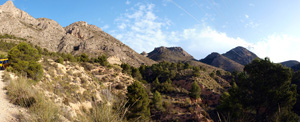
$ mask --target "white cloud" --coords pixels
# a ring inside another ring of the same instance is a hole
[[[260,25],[259,24],[254,22],[255,21],[250,20],[249,22],[245,24],[245,28],[256,28]]]
[[[112,35],[119,39],[124,43],[138,52],[144,51],[148,52],[152,51],[155,47],[164,46],[179,46],[195,57],[196,59],[200,59],[204,58],[209,54],[213,52],[224,53],[237,46],[242,46],[247,48],[251,46],[250,50],[257,54],[260,58],[269,57],[272,61],[276,62],[280,62],[288,60],[296,60],[300,61],[300,56],[296,58],[300,53],[299,44],[300,46],[300,37],[292,37],[285,35],[272,35],[258,42],[254,43],[250,43],[243,39],[238,37],[229,37],[226,33],[218,31],[204,24],[195,26],[190,28],[186,28],[181,31],[168,31],[167,28],[171,26],[171,21],[167,19],[163,19],[157,16],[154,12],[155,5],[151,4],[144,5],[142,4],[138,4],[133,8],[129,10],[124,14],[115,20],[119,29],[112,31]],[[258,25],[251,21],[247,19],[245,27],[257,27]]]
[[[251,7],[255,7],[255,4],[251,3],[249,3],[250,8]]]
[[[249,17],[249,15],[246,14],[245,17],[247,20]]]
[[[145,5],[141,4],[137,4],[134,9],[133,7],[120,17],[115,20],[119,29],[121,29],[113,32],[113,35],[120,40],[138,52],[147,51],[147,52],[151,51],[155,48],[153,47],[164,46],[170,46],[170,45],[167,41],[168,36],[162,30],[168,26],[172,23],[168,20],[159,18],[154,14],[153,10],[155,6],[154,4],[149,4]]]
[[[277,63],[289,60],[296,60],[300,61],[300,55],[299,57],[300,51],[300,47],[299,49],[300,42],[300,38],[298,37],[293,37],[286,35],[271,35],[261,41],[258,42],[254,44],[254,47],[253,52],[255,53],[262,58],[266,57],[270,57],[271,60]]]
[[[128,0],[126,1],[126,5],[129,5],[131,2]]]
[[[102,27],[100,28],[104,30],[109,28],[109,25],[105,25]]]
[[[224,53],[229,50],[233,48],[238,46],[242,46],[246,47],[250,45],[252,45],[251,44],[240,38],[236,38],[228,37],[226,33],[219,32],[215,30],[208,26],[195,26],[197,27],[186,29],[185,28],[181,36],[179,45],[180,45],[188,52],[196,58],[199,59],[203,58],[209,54],[213,52]]]

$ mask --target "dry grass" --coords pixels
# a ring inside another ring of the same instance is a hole
[[[59,116],[60,114],[59,109],[54,103],[49,100],[46,99],[44,95],[36,90],[32,87],[32,83],[25,77],[20,76],[16,79],[10,79],[8,86],[6,87],[8,92],[9,99],[10,99],[13,104],[19,105],[28,109],[29,116],[20,113],[21,121],[30,122],[54,122],[61,121]],[[4,79],[8,79],[8,76],[4,76],[7,78]]]

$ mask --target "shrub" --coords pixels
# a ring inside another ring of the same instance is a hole
[[[41,57],[37,49],[34,48],[28,44],[24,42],[23,42],[18,45],[12,48],[8,53],[8,57],[14,70],[15,71],[26,74],[28,77],[33,79],[37,81],[41,78],[43,74],[43,70],[41,66],[37,61],[39,61]]]
[[[93,62],[98,63],[103,66],[108,66],[109,62],[108,64],[107,57],[104,55],[100,56],[97,58],[93,60],[95,61]]]
[[[153,101],[152,99],[153,103],[153,104],[156,110],[162,111],[163,109],[162,98],[159,92],[157,91],[155,91],[153,95]]]
[[[79,56],[79,61],[82,62],[88,62],[89,60],[89,58],[87,54],[84,53]]]
[[[128,118],[131,119],[141,118],[142,120],[147,119],[150,117],[150,112],[149,103],[150,101],[148,95],[145,90],[142,84],[137,81],[135,81],[132,85],[128,86],[127,90],[128,90],[127,96],[128,100],[128,102],[127,106],[131,106],[129,108]]]
[[[196,99],[200,98],[201,89],[197,82],[193,82],[192,84],[192,88],[191,88],[189,96],[192,98]]]
[[[60,57],[55,61],[58,63],[64,64],[62,63],[64,63],[64,59],[61,57]]]

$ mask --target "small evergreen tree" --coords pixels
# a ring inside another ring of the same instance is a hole
[[[153,95],[153,101],[152,99],[153,103],[153,104],[156,110],[162,111],[163,109],[162,102],[162,98],[159,92],[157,91],[155,91]]]
[[[197,82],[196,81],[192,83],[192,88],[191,88],[189,96],[192,98],[196,99],[200,98],[201,90],[201,89]]]
[[[142,76],[139,70],[139,69],[133,67],[132,70],[132,77],[137,80],[140,81],[142,80]]]
[[[81,54],[79,58],[80,60],[78,61],[83,62],[88,62],[89,60],[89,58],[87,54],[83,53],[84,54]]]
[[[154,91],[158,89],[160,85],[160,83],[157,77],[153,82],[152,85],[152,90]]]
[[[41,54],[39,54],[38,50],[34,48],[28,44],[24,42],[21,43],[11,49],[8,53],[8,59],[10,60],[11,64],[11,65],[15,72],[16,71],[28,75],[26,76],[35,80],[40,80],[43,74],[43,70],[41,65],[37,62],[40,60],[41,56]]]
[[[121,63],[121,68],[123,69],[122,72],[127,74],[130,75],[132,74],[132,70],[130,65],[128,64],[123,63],[122,65]]]
[[[103,66],[108,66],[109,63],[108,63],[106,55],[101,55],[103,56],[98,56],[98,58],[94,59],[94,62],[98,63]]]
[[[140,118],[141,120],[145,120],[149,119],[150,115],[150,110],[149,105],[150,101],[148,95],[145,90],[141,83],[137,81],[135,81],[132,85],[128,86],[127,90],[128,90],[127,96],[128,100],[128,102],[127,106],[129,106],[129,111],[127,115],[128,119],[133,119],[141,117]]]

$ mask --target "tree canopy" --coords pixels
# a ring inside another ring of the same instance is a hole
[[[21,43],[11,49],[8,53],[8,57],[11,63],[11,65],[15,71],[25,74],[30,78],[34,79],[35,80],[39,80],[42,76],[43,75],[43,71],[42,66],[38,63],[39,59],[40,61],[41,55],[38,50],[33,47],[30,45],[24,42]]]
[[[293,105],[296,103],[296,86],[291,84],[292,73],[290,69],[283,66],[279,64],[275,64],[270,61],[271,60],[267,58],[263,60],[257,59],[251,63],[245,66],[244,72],[240,73],[237,78],[231,89],[223,94],[221,98],[221,103],[219,107],[218,105],[218,110],[222,112],[223,114],[228,113],[232,114],[230,116],[236,120],[239,120],[247,118],[247,120],[242,121],[249,121],[253,120],[258,122],[269,121],[298,121],[298,117],[292,110]]]

